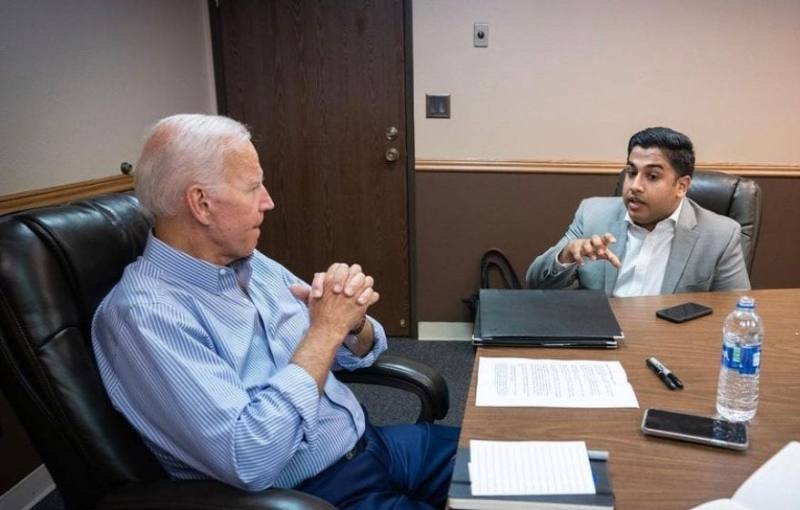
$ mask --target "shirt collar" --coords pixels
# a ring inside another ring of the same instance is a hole
[[[148,235],[148,240],[142,257],[168,275],[173,276],[181,281],[216,293],[222,291],[225,287],[225,283],[233,275],[244,289],[248,287],[252,272],[251,262],[252,255],[233,262],[228,266],[220,266],[192,256],[165,243],[153,235],[152,230]]]
[[[677,223],[685,201],[685,198],[682,198],[678,206],[669,217],[666,218],[657,223],[653,230],[664,228],[662,225],[668,225],[674,227]],[[626,208],[626,212],[624,220],[629,226],[643,228],[635,224],[632,220]]]

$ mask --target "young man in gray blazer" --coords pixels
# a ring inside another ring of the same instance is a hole
[[[667,128],[659,127],[646,129],[633,135],[629,142],[623,197],[594,197],[582,201],[568,230],[559,242],[534,260],[527,272],[527,283],[532,288],[566,288],[578,283],[580,288],[602,290],[612,296],[634,296],[718,290],[749,289],[750,285],[741,247],[739,223],[705,209],[686,196],[692,177],[695,159],[692,142],[686,135]]]

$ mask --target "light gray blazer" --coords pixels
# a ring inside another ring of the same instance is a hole
[[[660,294],[741,289],[751,289],[742,251],[740,225],[733,220],[705,209],[687,197],[678,220]],[[594,197],[582,201],[567,232],[559,242],[534,260],[527,271],[526,278],[530,288],[567,288],[577,281],[580,288],[602,290],[610,297],[616,284],[618,270],[605,260],[586,261],[582,268],[575,265],[557,274],[552,274],[553,261],[570,240],[610,232],[618,241],[609,247],[620,259],[624,260],[627,237],[626,211],[622,197]]]

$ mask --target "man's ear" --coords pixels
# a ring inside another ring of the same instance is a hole
[[[678,194],[681,198],[685,197],[688,192],[691,182],[692,177],[688,175],[678,177],[677,182],[678,190]]]
[[[210,225],[210,212],[209,195],[206,188],[198,184],[194,184],[187,189],[184,196],[188,209],[194,219],[204,226]]]

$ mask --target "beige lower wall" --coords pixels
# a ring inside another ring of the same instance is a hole
[[[417,321],[465,321],[470,319],[461,298],[470,295],[479,286],[479,259],[488,248],[499,247],[507,254],[521,278],[534,257],[556,242],[563,235],[581,199],[596,195],[611,195],[616,181],[616,175],[580,175],[517,173],[416,172]],[[751,278],[754,288],[777,288],[800,287],[800,268],[790,248],[800,246],[800,217],[794,205],[800,193],[800,179],[788,177],[756,177],[763,193],[762,225]]]

